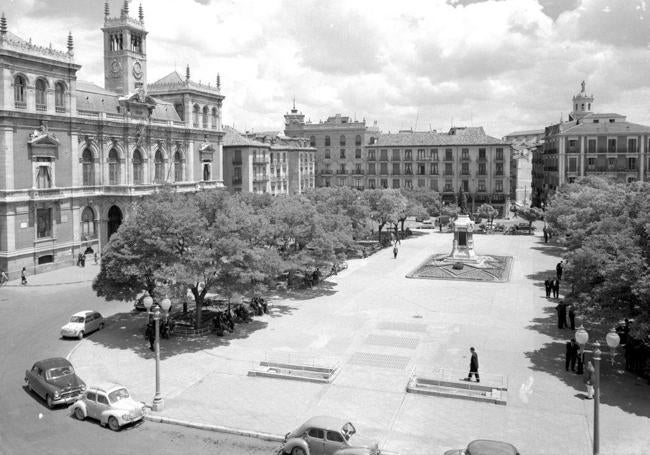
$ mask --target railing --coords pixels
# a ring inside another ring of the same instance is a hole
[[[337,169],[336,174],[341,175],[345,174],[348,172],[345,170],[338,170]]]
[[[55,112],[58,113],[64,113],[66,112],[66,108],[63,106],[56,106],[55,108]]]
[[[27,105],[26,106],[26,102],[22,101],[15,101],[15,107],[19,109],[26,109]]]
[[[47,105],[45,104],[36,104],[36,111],[46,111],[47,109]]]
[[[376,161],[376,157],[374,156],[368,156],[367,160],[370,161]]]
[[[233,178],[232,180],[232,184],[234,185],[238,185],[242,184],[242,178]]]
[[[356,169],[352,171],[352,174],[355,175],[364,175],[365,173],[364,171],[359,169]]]
[[[333,170],[322,170],[319,172],[323,175],[329,175],[333,174]]]
[[[391,161],[401,161],[400,157],[395,157],[394,155],[391,159]]]

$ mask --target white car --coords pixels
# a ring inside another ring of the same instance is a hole
[[[61,328],[61,336],[65,338],[75,338],[82,339],[85,335],[100,329],[104,328],[104,320],[101,314],[95,311],[83,311],[74,314],[68,323]]]
[[[144,406],[142,402],[138,402],[133,399],[126,388],[121,385],[110,383],[88,387],[82,396],[72,405],[71,409],[74,416],[80,420],[84,420],[89,417],[99,421],[100,425],[107,426],[114,431],[120,430],[123,426],[140,421],[144,418]]]

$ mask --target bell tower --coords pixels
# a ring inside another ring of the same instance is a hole
[[[585,81],[581,81],[581,92],[578,94],[573,96],[572,101],[572,111],[569,116],[569,120],[579,120],[584,117],[588,114],[592,112],[592,105],[594,98],[592,94],[587,95]]]
[[[142,5],[140,5],[137,19],[129,16],[129,0],[125,0],[119,16],[115,17],[110,17],[108,1],[104,6],[104,27],[102,28],[104,40],[104,63],[105,89],[124,95],[136,92],[137,89],[146,89],[147,82],[146,59],[146,37],[147,33],[144,27],[144,17]]]

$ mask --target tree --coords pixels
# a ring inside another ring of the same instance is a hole
[[[516,216],[522,218],[528,222],[530,227],[534,221],[545,219],[544,218],[544,212],[540,209],[536,207],[530,207],[516,208],[516,206],[513,210]]]
[[[482,204],[478,210],[478,214],[479,218],[485,218],[488,222],[490,226],[492,226],[494,218],[498,215],[498,211],[492,206],[488,204]]]
[[[404,212],[407,204],[406,199],[400,194],[398,190],[385,190],[377,189],[363,192],[364,197],[367,202],[369,209],[369,216],[375,222],[378,227],[378,240],[381,244],[381,233],[386,224],[392,225],[396,225],[400,214]]]
[[[416,201],[420,203],[428,213],[428,216],[439,216],[441,211],[442,203],[440,196],[440,194],[434,191],[419,187],[411,189],[406,189],[402,190],[402,193],[407,199]]]
[[[402,189],[400,192],[406,201],[406,205],[403,210],[398,216],[398,221],[400,224],[400,229],[403,234],[404,232],[404,223],[408,217],[425,218],[429,216],[429,212],[420,201],[427,199],[423,196],[422,192],[411,189]]]

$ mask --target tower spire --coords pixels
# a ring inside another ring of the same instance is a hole
[[[128,0],[125,0],[122,12],[123,10],[123,14],[126,18],[129,14],[129,7]]]
[[[189,63],[186,67],[186,81],[189,81],[190,79],[190,68]]]
[[[295,94],[293,97],[293,110],[296,110],[295,101]]]
[[[139,4],[139,9],[138,14],[139,20],[141,23],[144,22],[144,15],[142,3]]]
[[[73,37],[71,33],[71,31],[69,31],[67,42],[67,44],[68,54],[73,55],[74,51],[73,53],[74,48]]]
[[[0,33],[2,36],[2,38],[4,38],[7,32],[7,22],[4,11],[2,14],[0,18]]]
[[[221,88],[221,84],[220,75],[218,72],[216,79],[216,84],[217,90],[220,90]]]
[[[107,20],[110,14],[110,10],[108,1],[105,1],[104,8],[104,16],[105,20]]]

